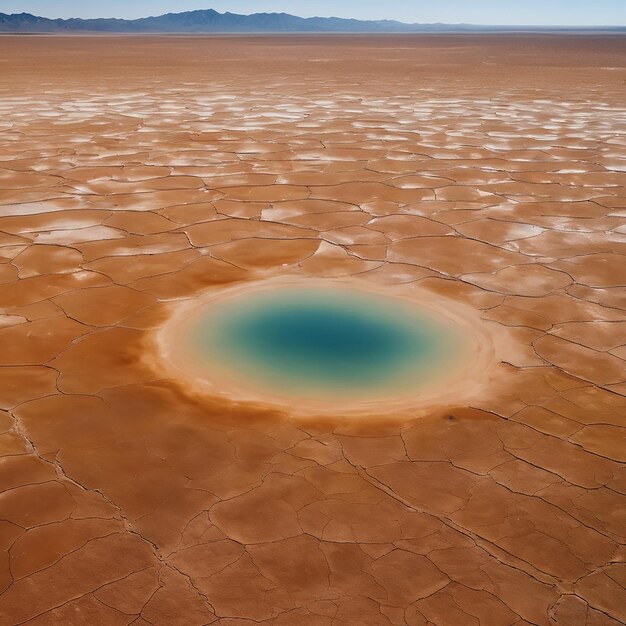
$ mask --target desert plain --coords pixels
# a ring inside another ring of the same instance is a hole
[[[0,38],[0,521],[0,624],[6,625],[443,626],[615,626],[626,621],[624,530],[626,373],[626,37],[618,35],[477,35],[385,36],[4,36]],[[454,386],[402,406],[352,406],[350,410],[298,411],[199,387],[168,370],[155,339],[183,307],[219,291],[275,280],[322,281],[427,296],[441,306],[470,308],[486,342],[493,342],[493,362],[463,371],[463,394]]]

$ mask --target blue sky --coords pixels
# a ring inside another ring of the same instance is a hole
[[[116,17],[131,18],[197,9],[213,8],[221,12],[249,13],[267,11],[282,11],[307,17],[316,15],[327,16],[352,17],[363,19],[395,19],[407,22],[433,22],[489,24],[558,25],[626,25],[626,0],[108,0],[104,1],[84,0],[0,0],[0,12],[10,13],[27,12],[48,17]]]

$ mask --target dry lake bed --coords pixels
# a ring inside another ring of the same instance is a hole
[[[626,621],[624,548],[626,438],[626,35],[426,35],[422,36],[2,36],[0,40],[0,535],[0,621],[1,625],[448,626],[615,626]]]

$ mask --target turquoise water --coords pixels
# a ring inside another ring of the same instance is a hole
[[[357,393],[361,396],[378,395],[382,392],[406,388],[426,380],[454,353],[454,340],[448,327],[438,322],[432,313],[422,312],[405,301],[376,294],[336,288],[301,289],[283,288],[240,295],[210,306],[190,334],[190,347],[200,359],[219,366],[224,375],[250,387],[274,393],[322,398]]]

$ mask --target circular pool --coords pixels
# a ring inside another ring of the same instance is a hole
[[[158,335],[158,348],[165,368],[190,390],[243,400],[264,401],[289,407],[297,412],[309,407],[342,410],[387,403],[390,408],[399,402],[418,401],[465,382],[468,370],[485,359],[488,352],[475,331],[476,320],[457,303],[439,299],[412,289],[410,297],[384,290],[331,282],[312,281],[307,285],[276,281],[263,281],[258,284],[223,289],[181,306]]]

